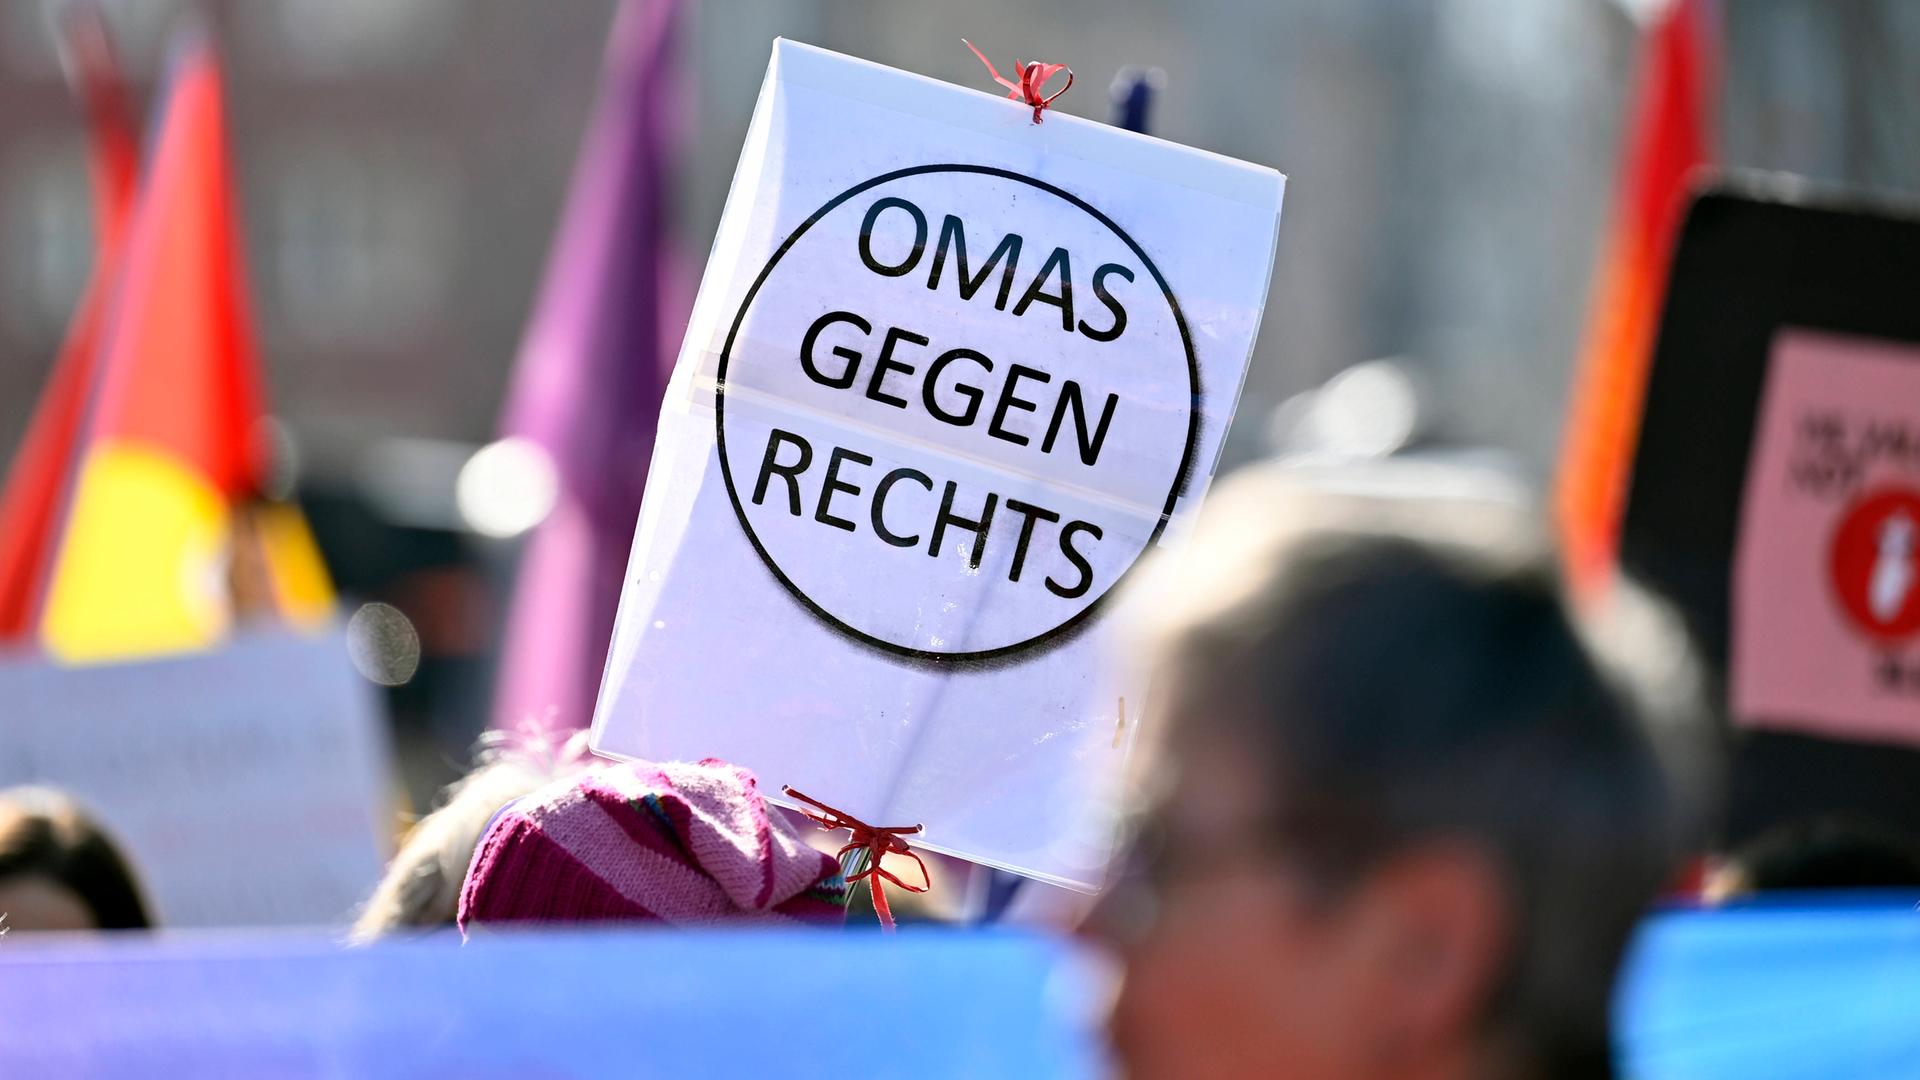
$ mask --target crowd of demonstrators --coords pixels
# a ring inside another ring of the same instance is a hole
[[[148,929],[153,924],[133,873],[109,834],[70,797],[53,788],[30,786],[0,790],[0,915],[6,932]]]
[[[1633,927],[1707,837],[1718,790],[1717,757],[1687,640],[1666,610],[1628,586],[1571,604],[1537,523],[1517,501],[1485,497],[1425,497],[1273,465],[1244,469],[1219,485],[1188,544],[1148,566],[1118,606],[1120,635],[1154,682],[1155,708],[1131,763],[1132,840],[1086,929],[1118,958],[1123,972],[1110,1032],[1130,1076],[1579,1077],[1610,1073],[1609,1013],[1617,970]],[[476,765],[409,834],[351,930],[352,942],[458,925],[463,937],[512,924],[593,923],[843,925],[849,891],[840,864],[762,794],[752,773],[729,763],[608,762],[589,755],[582,732],[562,744],[497,733],[484,744]],[[104,832],[67,798],[46,788],[0,792],[0,905],[13,929],[121,929],[151,925],[133,875]],[[1920,885],[1920,853],[1906,836],[1837,819],[1791,827],[1733,854],[1715,877],[1710,899],[1790,888]]]
[[[1582,1077],[1608,1074],[1613,980],[1631,930],[1700,839],[1715,780],[1705,761],[1694,667],[1676,622],[1628,588],[1580,615],[1563,597],[1549,549],[1511,503],[1354,495],[1318,489],[1277,468],[1249,470],[1222,486],[1187,552],[1150,572],[1122,613],[1157,684],[1158,718],[1134,763],[1140,830],[1090,929],[1116,950],[1126,973],[1111,1024],[1130,1075],[1202,1075]],[[752,774],[721,761],[609,764],[491,786],[483,769],[415,833],[367,914],[403,908],[407,881],[434,899],[411,924],[445,921],[449,886],[466,866],[456,914],[464,932],[517,923],[840,924],[847,890],[839,867],[763,800]]]
[[[1628,935],[1697,837],[1691,811],[1703,788],[1685,730],[1694,721],[1683,636],[1641,598],[1602,604],[1625,633],[1599,633],[1563,599],[1548,551],[1509,506],[1315,492],[1276,470],[1254,469],[1221,485],[1184,557],[1150,578],[1131,602],[1140,648],[1156,674],[1157,728],[1135,762],[1142,827],[1126,872],[1096,917],[1125,964],[1112,1033],[1130,1076],[1575,1077],[1609,1075],[1609,999]]]

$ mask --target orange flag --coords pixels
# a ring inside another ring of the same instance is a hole
[[[41,641],[50,653],[69,660],[109,659],[204,647],[221,640],[249,599],[301,623],[325,618],[332,593],[303,522],[291,508],[257,508],[264,473],[263,407],[226,151],[221,73],[210,45],[202,38],[181,54],[164,102],[157,138],[135,212],[107,334],[102,346],[90,425],[41,613]]]
[[[0,643],[30,636],[35,612],[52,559],[61,506],[86,413],[105,314],[134,197],[137,169],[137,147],[124,82],[102,19],[96,10],[75,6],[61,23],[71,76],[87,114],[94,191],[96,250],[91,274],[0,495]]]
[[[1708,162],[1709,89],[1715,69],[1702,0],[1674,0],[1646,37],[1621,189],[1611,233],[1605,246],[1584,346],[1578,369],[1554,495],[1556,522],[1570,579],[1579,591],[1590,591],[1612,574],[1672,246],[1686,205],[1690,173]]]

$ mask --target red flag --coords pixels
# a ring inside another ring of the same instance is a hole
[[[1710,89],[1716,69],[1703,0],[1675,0],[1645,38],[1622,183],[1611,232],[1606,242],[1573,394],[1555,490],[1556,522],[1570,579],[1584,592],[1603,582],[1612,573],[1673,241],[1686,205],[1689,175],[1709,160]]]
[[[134,197],[137,169],[137,146],[124,83],[104,23],[96,9],[74,7],[62,21],[66,60],[87,116],[95,210],[96,253],[91,274],[0,495],[0,642],[27,638],[51,562],[60,511],[93,383],[101,329]]]

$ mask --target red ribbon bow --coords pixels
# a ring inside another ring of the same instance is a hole
[[[900,836],[922,833],[923,825],[884,827],[872,826],[848,814],[803,794],[788,785],[782,789],[787,796],[817,808],[818,812],[802,809],[798,811],[827,831],[846,829],[851,833],[850,841],[839,850],[838,857],[844,859],[847,854],[864,849],[868,857],[866,868],[846,878],[848,885],[866,878],[878,918],[885,932],[894,932],[895,924],[881,882],[882,878],[911,893],[925,893],[931,886],[924,861]],[[881,860],[888,853],[904,855],[914,860],[923,877],[923,884],[917,887],[907,883],[883,868]]]
[[[1066,65],[1039,62],[1024,64],[1016,58],[1014,67],[1018,82],[1003,77],[979,49],[963,38],[963,42],[987,68],[996,83],[1008,89],[1010,98],[1023,101],[1033,107],[1033,124],[1042,124],[1042,112],[1070,88],[1073,82],[1073,73]],[[1067,83],[1051,95],[1042,95],[1043,87],[1052,77],[1063,71],[1067,74]]]

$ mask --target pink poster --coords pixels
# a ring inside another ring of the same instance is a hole
[[[1733,572],[1730,674],[1732,711],[1736,722],[1753,727],[1792,729],[1837,739],[1920,744],[1920,347],[1788,329],[1777,336],[1749,466]]]

